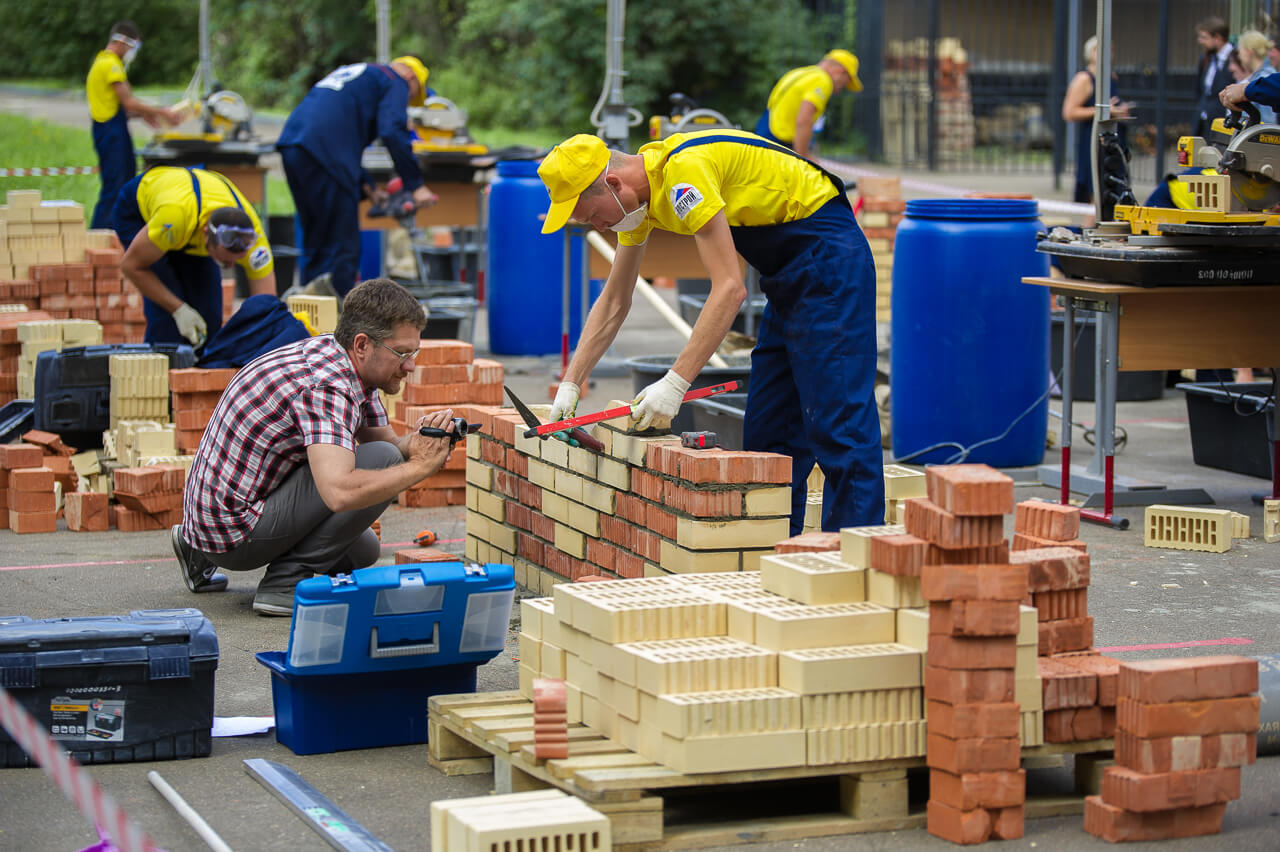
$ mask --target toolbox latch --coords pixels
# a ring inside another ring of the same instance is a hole
[[[166,645],[148,647],[149,675],[151,680],[185,678],[189,678],[191,673],[189,650],[187,645]]]

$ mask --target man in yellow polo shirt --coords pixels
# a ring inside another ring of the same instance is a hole
[[[755,128],[756,134],[789,146],[803,157],[810,157],[813,135],[835,90],[862,91],[862,84],[858,77],[859,60],[847,50],[835,49],[826,54],[818,64],[794,69],[783,75],[771,91],[766,108]]]
[[[95,58],[86,80],[86,93],[92,121],[92,132],[95,149],[98,155],[102,189],[91,220],[91,228],[110,228],[114,203],[119,190],[136,175],[136,159],[127,119],[132,116],[140,117],[153,127],[176,124],[180,121],[180,115],[172,110],[147,104],[134,97],[125,71],[140,49],[141,39],[138,29],[132,21],[120,21],[113,26],[106,46]]]
[[[115,229],[126,249],[121,270],[145,297],[144,308],[147,318],[146,343],[178,343],[186,341],[198,347],[221,326],[222,308],[221,269],[237,264],[244,268],[252,294],[277,294],[271,250],[257,213],[228,179],[213,171],[180,167],[155,166],[129,182],[120,191],[115,207]]]
[[[874,324],[875,272],[868,245],[855,220],[841,181],[788,149],[744,131],[712,130],[673,136],[644,146],[634,155],[609,150],[598,137],[578,134],[554,148],[538,168],[552,200],[542,232],[554,232],[570,219],[617,232],[619,247],[603,291],[591,310],[576,351],[557,393],[550,416],[554,421],[574,414],[581,386],[616,335],[629,310],[648,235],[655,228],[692,236],[713,285],[689,340],[670,371],[637,395],[633,417],[641,430],[674,417],[688,388],[725,336],[746,297],[739,256],[761,272],[761,287],[768,299],[753,356],[744,425],[744,448],[788,454],[793,460],[792,534],[798,534],[803,524],[807,478],[816,460],[826,476],[822,529],[883,523],[884,499],[880,427],[873,397],[876,353]]]

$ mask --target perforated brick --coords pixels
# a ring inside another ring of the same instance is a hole
[[[931,602],[929,606],[929,629],[931,633],[959,636],[1017,636],[1021,622],[1021,607],[1017,600],[948,600]]]
[[[1199,807],[1232,801],[1241,797],[1241,769],[1235,768],[1144,774],[1121,766],[1111,766],[1104,771],[1100,795],[1107,804],[1129,811],[1144,812],[1186,807]]]
[[[898,576],[920,576],[928,546],[926,542],[911,535],[903,534],[872,537],[870,541],[870,558],[869,567],[887,574]]]
[[[634,658],[635,686],[654,695],[673,693],[755,688],[777,685],[778,660],[775,653],[725,637],[698,639],[683,639],[625,644],[616,646],[618,653]]]
[[[992,516],[1008,514],[1014,510],[1013,479],[989,466],[978,464],[961,464],[957,465],[933,465],[925,469],[928,498],[931,502],[953,515],[964,516]]]
[[[804,765],[806,757],[805,731],[790,730],[717,737],[693,738],[680,741],[664,735],[662,739],[662,763],[678,772],[691,773],[739,771]]]
[[[1119,696],[1116,707],[1119,728],[1144,738],[1257,732],[1261,697],[1250,696],[1152,704],[1140,702],[1125,696]]]
[[[928,658],[931,664],[944,668],[961,669],[1014,669],[1017,647],[1012,637],[959,637],[935,633],[929,636],[928,649]]]
[[[805,731],[808,764],[814,766],[916,757],[925,753],[924,720],[906,720],[902,721],[874,723],[837,728],[813,729]]]
[[[840,531],[841,541],[841,557],[843,561],[853,566],[865,568],[870,567],[870,539],[877,536],[890,535],[897,535],[905,533],[905,528],[901,525],[882,525],[874,526],[845,528]]]
[[[1225,552],[1231,548],[1232,521],[1230,510],[1221,510],[1160,505],[1153,505],[1146,508],[1144,516],[1144,546],[1211,552]]]
[[[737,690],[661,695],[656,700],[656,718],[652,720],[659,730],[676,739],[695,737],[724,736],[786,730],[798,730],[803,727],[800,696],[788,690],[777,688]]]
[[[1096,706],[1044,711],[1044,741],[1052,743],[1069,743],[1095,740],[1114,737],[1115,731],[1115,708],[1107,708]]]
[[[929,733],[935,733],[952,739],[1006,737],[1018,735],[1021,723],[1019,705],[1013,702],[993,703],[974,703],[954,705],[932,700],[926,703],[927,728]]]
[[[801,696],[803,727],[810,729],[850,727],[877,723],[919,720],[924,718],[923,687],[882,688]]]
[[[761,609],[755,613],[754,644],[776,651],[892,642],[896,636],[896,619],[892,611],[873,602],[856,603],[815,606],[794,605],[778,608]]]
[[[1094,618],[1090,616],[1078,618],[1038,622],[1038,650],[1041,655],[1054,655],[1066,652],[1089,650],[1093,645]]]
[[[1041,657],[1037,660],[1038,674],[1041,679],[1043,694],[1043,706],[1045,710],[1055,710],[1067,708],[1092,706],[1098,702],[1098,674],[1068,664],[1062,660],[1046,657]]]
[[[804,604],[815,605],[863,602],[866,598],[865,570],[846,564],[834,553],[817,554],[793,552],[762,557],[760,573],[762,588]]]
[[[1078,539],[1080,525],[1080,511],[1078,507],[1040,501],[1029,500],[1018,503],[1015,509],[1015,532],[1026,534],[1054,541],[1065,541]]]
[[[821,647],[781,652],[778,656],[778,686],[802,695],[848,692],[871,685],[881,689],[918,687],[922,685],[920,651],[895,643],[882,643],[829,647]]]
[[[944,548],[961,548],[998,545],[1003,538],[1003,519],[1000,515],[961,516],[946,511],[929,500],[919,498],[905,501],[904,525],[907,533]]]

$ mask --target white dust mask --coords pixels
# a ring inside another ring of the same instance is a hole
[[[643,203],[634,211],[627,212],[610,186],[610,191],[623,213],[623,217],[609,229],[615,232],[628,232],[633,231],[640,227],[646,219],[647,211],[647,202]]]

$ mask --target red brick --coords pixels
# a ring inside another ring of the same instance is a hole
[[[928,546],[926,542],[912,535],[888,535],[884,536],[873,536],[870,541],[869,566],[879,571],[896,576],[920,576]]]
[[[928,734],[927,740],[926,764],[931,768],[944,770],[953,774],[1006,770],[1015,771],[1020,767],[1020,743],[1017,736],[998,738],[974,738],[952,739],[936,734]]]
[[[528,457],[513,447],[508,447],[505,451],[505,467],[513,473],[521,477],[528,477]],[[495,418],[495,423],[499,421]]]
[[[1115,739],[1115,758],[1117,764],[1147,774],[1175,771],[1238,767],[1256,762],[1256,733],[1152,738],[1142,738],[1118,728]]]
[[[74,531],[97,532],[106,531],[109,527],[107,494],[94,492],[70,492],[65,495],[64,508],[68,529]]]
[[[183,496],[182,491],[155,491],[144,494],[133,494],[116,488],[113,493],[115,499],[123,505],[132,510],[149,514],[157,514],[181,507]]]
[[[1106,708],[1099,706],[1044,710],[1044,740],[1050,743],[1068,743],[1089,741],[1113,737],[1115,732],[1115,712],[1113,708]]]
[[[16,326],[21,323],[39,321],[46,321],[54,318],[48,313],[41,310],[28,309],[27,311],[16,311],[0,314],[0,344],[18,344]]]
[[[639,557],[620,551],[615,555],[615,571],[620,577],[627,578],[638,578],[643,576],[644,572],[644,561]]]
[[[681,486],[675,482],[667,481],[664,488],[664,503],[672,509],[698,518],[734,518],[741,517],[743,513],[743,493],[739,491],[698,491]]]
[[[436,548],[420,548],[396,551],[394,555],[394,564],[438,563],[445,562],[460,562],[460,557]]]
[[[1096,654],[1094,655],[1064,656],[1052,658],[1056,662],[1066,666],[1097,677],[1097,702],[1100,706],[1115,707],[1117,699],[1120,661]]]
[[[8,512],[9,528],[15,532],[21,534],[55,532],[57,525],[55,511],[23,512],[17,511],[11,508]]]
[[[400,505],[406,508],[437,508],[445,506],[465,505],[465,488],[415,488],[402,492],[399,496]]]
[[[1090,616],[1078,618],[1038,622],[1038,653],[1043,656],[1059,654],[1065,652],[1086,650],[1092,647],[1093,641],[1094,618]]]
[[[1181,808],[1143,813],[1124,810],[1105,803],[1100,796],[1087,796],[1085,800],[1084,831],[1110,842],[1149,841],[1220,834],[1226,803],[1196,808]]]
[[[1079,539],[1063,541],[1058,541],[1016,532],[1013,537],[1011,549],[1016,552],[1054,547],[1066,547],[1081,553],[1087,552],[1087,545]]]
[[[841,537],[839,532],[831,532],[811,531],[782,541],[776,544],[774,552],[779,554],[811,552],[826,552],[839,551],[841,547]]]
[[[1013,637],[955,637],[943,634],[931,633],[928,638],[928,658],[931,664],[944,668],[959,669],[1013,669],[1016,661],[1016,644]]]
[[[958,465],[935,465],[925,468],[928,499],[943,510],[957,516],[987,516],[1004,515],[1014,510],[1014,484],[1010,477],[986,465],[980,464],[962,464]]]
[[[926,716],[928,733],[935,733],[952,739],[1001,737],[1018,736],[1020,728],[1020,709],[1017,702],[952,704],[932,700],[927,703]],[[997,807],[1002,805],[990,804],[985,806]],[[962,805],[949,802],[958,808]]]
[[[490,440],[482,440],[480,445],[481,453],[481,460],[497,466],[502,466],[505,460],[505,449],[500,443]]]
[[[957,636],[1017,636],[1020,624],[1020,604],[1016,601],[973,600],[932,601],[929,606],[929,633]]]
[[[470,365],[458,364],[434,364],[416,366],[405,382],[417,385],[442,384],[460,384],[470,381]]]
[[[531,518],[532,522],[532,530],[535,536],[549,542],[554,541],[555,537],[555,522],[550,518],[538,512],[534,512]],[[602,516],[602,519],[608,516]]]
[[[679,479],[696,484],[719,484],[723,485],[768,483],[777,484],[791,484],[791,459],[787,456],[770,453],[720,450],[689,450],[680,448],[679,459]]]
[[[965,564],[1007,564],[1009,560],[1009,546],[1007,541],[1002,539],[998,544],[963,548],[944,548],[929,542],[924,564],[928,565]]]
[[[631,535],[630,550],[640,556],[654,563],[659,563],[661,556],[661,539],[658,535],[640,527],[633,527]]]
[[[675,540],[677,536],[677,517],[658,504],[649,504],[646,508],[646,519],[645,526],[653,532],[670,540]]]
[[[517,532],[516,540],[517,555],[538,565],[542,564],[544,556],[544,544],[533,536],[522,532]]]
[[[424,339],[420,342],[419,353],[415,363],[419,365],[450,364],[471,364],[474,359],[474,349],[471,344],[460,341]]]
[[[956,704],[1014,701],[1014,672],[1010,670],[965,670],[947,669],[928,664],[925,668],[925,696],[928,700]]]
[[[678,443],[660,442],[655,442],[647,445],[645,453],[645,466],[651,471],[673,477],[679,477],[680,454],[690,452],[707,452],[688,450],[681,447]]]
[[[533,511],[526,506],[508,499],[505,503],[505,522],[527,532],[532,530],[533,523],[532,519]]]
[[[1037,662],[1038,674],[1042,681],[1043,710],[1047,711],[1068,708],[1092,706],[1098,702],[1098,676],[1094,673],[1066,663],[1062,659],[1047,657],[1038,657]]]
[[[43,454],[40,447],[30,444],[18,443],[16,444],[0,444],[0,469],[12,470],[38,467],[42,465]]]
[[[1078,538],[1080,526],[1080,511],[1078,507],[1040,501],[1029,500],[1018,503],[1015,509],[1015,532],[1055,541],[1069,541]]]
[[[953,774],[937,769],[929,769],[929,801],[938,801],[955,809],[963,811],[981,808],[1003,808],[1020,806],[1025,800],[1025,770]]]
[[[513,499],[518,500],[520,496],[520,479],[514,475],[504,470],[495,470],[493,478],[493,492]]]
[[[1084,617],[1088,615],[1088,588],[1079,588],[1042,592],[1036,592],[1031,595],[1031,603],[1037,610],[1038,621],[1046,621]]]
[[[586,546],[586,558],[588,562],[606,571],[613,572],[615,563],[616,548],[600,539],[587,539]]]
[[[203,430],[212,418],[215,408],[206,408],[204,409],[183,409],[175,410],[173,421],[177,429],[188,430]]]
[[[904,501],[904,523],[907,533],[942,547],[951,548],[974,547],[999,544],[1003,537],[1003,519],[999,516],[960,516],[947,512],[926,498],[914,498]]]
[[[447,489],[466,489],[465,471],[449,470],[442,470],[419,481],[418,486],[424,488]]]
[[[492,359],[476,358],[468,368],[467,380],[481,386],[494,385],[502,386],[504,379],[504,368],[501,362]]]
[[[238,368],[211,369],[194,368],[170,369],[169,374],[169,390],[181,393],[204,393],[221,392],[228,386],[238,371]]]
[[[52,490],[46,491],[20,491],[13,490],[9,491],[8,506],[9,510],[25,513],[56,512],[56,499]]]
[[[958,845],[970,845],[983,843],[990,839],[992,831],[992,819],[986,810],[979,808],[968,810],[959,810],[931,797],[927,804],[927,832]]]
[[[217,391],[187,393],[171,392],[171,401],[175,411],[184,410],[214,409],[221,399],[222,391]]]
[[[536,512],[541,510],[542,506],[542,488],[526,480],[521,479],[519,483],[519,501]]]
[[[52,493],[55,480],[53,471],[46,467],[40,466],[38,467],[29,467],[12,470],[9,477],[9,488],[15,492],[43,492]]]
[[[987,600],[1020,601],[1026,597],[1026,571],[1024,567],[1012,565],[961,565],[957,566],[923,566],[921,588],[924,598],[931,601],[958,600]]]
[[[471,405],[460,409],[460,415],[466,418],[468,422],[480,424],[483,434],[495,433],[495,418],[502,414],[506,414],[510,411],[502,408],[497,405]]]
[[[75,454],[76,450],[66,445],[58,435],[40,430],[30,430],[21,436],[22,442],[35,445],[41,447],[45,453],[57,456],[69,456]]]
[[[1002,808],[997,811],[989,811],[993,819],[992,834],[992,839],[1008,840],[1021,838],[1024,834],[1025,824],[1025,810],[1023,804],[1018,806]]]
[[[1128,661],[1121,664],[1119,672],[1119,695],[1130,697],[1145,703],[1162,703],[1243,696],[1258,691],[1258,663],[1255,659],[1231,655]]]
[[[637,496],[618,492],[616,496],[616,515],[620,518],[633,523],[642,525],[646,523],[647,505],[645,501]]]
[[[1117,717],[1119,727],[1140,737],[1149,738],[1256,732],[1258,728],[1260,696],[1251,696],[1153,704],[1142,703],[1125,696],[1120,696],[1117,701]]]
[[[118,248],[90,248],[85,251],[85,260],[95,268],[95,276],[97,273],[97,267],[119,267],[123,258],[123,251]]]
[[[1198,807],[1232,801],[1241,797],[1241,769],[1233,768],[1145,774],[1121,766],[1110,766],[1105,769],[1100,794],[1105,803],[1129,811],[1144,812],[1166,810],[1173,808]]]
[[[1033,593],[1088,587],[1090,579],[1090,560],[1087,554],[1065,547],[1056,546],[1024,550],[1015,550],[1009,557],[1012,564],[1026,565],[1028,569],[1028,590]]]
[[[116,469],[113,476],[113,484],[114,490],[124,491],[131,494],[140,495],[162,490],[164,486],[165,472],[151,465],[142,467]]]
[[[659,502],[663,501],[664,489],[663,479],[639,469],[631,471],[631,488],[634,493],[648,500]]]

